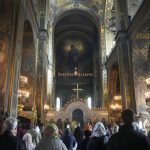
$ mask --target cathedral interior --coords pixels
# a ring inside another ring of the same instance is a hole
[[[119,119],[119,115],[122,110],[126,108],[132,108],[138,117],[145,121],[149,122],[150,104],[150,13],[149,0],[0,0],[0,112],[2,116],[20,117],[28,119],[34,122],[38,121],[43,122],[52,119],[60,119],[65,120],[66,118],[80,120],[104,117],[108,119]]]

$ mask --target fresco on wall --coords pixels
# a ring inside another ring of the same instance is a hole
[[[85,40],[81,38],[77,37],[68,37],[66,38],[58,44],[57,43],[56,53],[57,57],[56,58],[56,63],[57,73],[60,72],[64,73],[69,72],[74,72],[76,69],[81,72],[92,73],[93,71],[93,66],[92,57],[91,57],[93,54],[90,44]]]
[[[141,29],[136,34],[135,41],[134,39],[133,46],[133,51],[132,56],[133,66],[134,84],[135,92],[135,96],[137,104],[137,111],[141,113],[142,113],[146,112],[146,108],[145,97],[144,93],[146,93],[148,89],[147,88],[146,81],[145,83],[146,78],[150,77],[150,32],[149,19],[148,22],[143,25]]]
[[[6,36],[0,33],[0,111],[2,111],[4,102],[4,98],[6,90],[6,79],[7,75],[8,61],[8,40]]]

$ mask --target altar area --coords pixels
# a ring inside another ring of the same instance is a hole
[[[46,121],[49,121],[53,119],[54,121],[58,121],[56,120],[61,119],[62,121],[66,121],[64,120],[69,119],[71,121],[75,120],[79,122],[82,121],[84,122],[89,119],[93,122],[95,121],[93,120],[101,120],[102,118],[106,118],[104,119],[108,120],[108,112],[106,107],[98,107],[90,109],[89,108],[85,101],[81,99],[82,100],[72,100],[68,102],[65,106],[58,111],[54,110],[55,109],[50,109],[50,111],[48,111],[45,117]]]

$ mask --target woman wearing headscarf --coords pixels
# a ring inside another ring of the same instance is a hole
[[[103,124],[104,123],[98,122],[97,122],[94,127],[92,134],[87,146],[87,150],[104,150],[106,149],[106,145],[108,141],[108,137],[106,135],[107,133]]]
[[[35,148],[35,146],[32,142],[32,137],[30,133],[26,133],[23,137],[23,139],[26,145],[26,150],[34,150]]]
[[[62,141],[62,139],[61,141],[58,135],[59,135],[58,131],[59,133],[57,126],[53,123],[49,123],[51,124],[48,124],[44,131],[44,137],[38,144],[35,149],[36,150],[67,150],[66,146],[65,145]]]

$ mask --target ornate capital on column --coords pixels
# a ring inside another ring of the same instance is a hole
[[[39,30],[39,31],[38,35],[39,39],[43,39],[44,40],[48,38],[48,34],[47,30]]]

